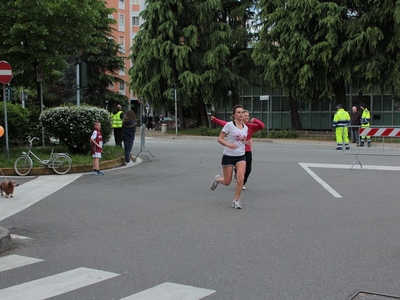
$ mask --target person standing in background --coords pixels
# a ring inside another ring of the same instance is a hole
[[[364,128],[369,128],[370,126],[370,113],[368,109],[367,108],[365,103],[361,103],[360,107],[362,111],[361,118],[361,127]],[[364,147],[364,142],[366,137],[367,141],[368,147],[371,147],[371,137],[369,136],[361,136],[360,147]]]
[[[103,145],[103,140],[101,130],[101,122],[96,120],[94,123],[94,130],[92,134],[90,139],[92,152],[93,162],[93,167],[92,174],[97,175],[104,175],[104,173],[99,170],[99,159],[100,161]]]
[[[147,127],[147,116],[145,112],[143,112],[142,117],[142,124],[140,125]]]
[[[148,127],[147,125],[148,130],[153,130],[153,117],[150,113],[147,119],[147,121]]]
[[[114,134],[115,144],[118,146],[122,147],[122,120],[124,115],[122,110],[122,106],[119,104],[117,104],[116,109],[116,111],[112,112],[111,115],[112,126]]]
[[[337,109],[338,109],[334,116],[333,123],[333,128],[335,129],[336,139],[337,145],[336,150],[342,150],[343,148],[343,144],[345,145],[345,149],[349,151],[350,147],[348,135],[348,127],[350,124],[350,116],[348,112],[344,110],[342,105],[341,104],[337,104]]]
[[[131,156],[130,156],[132,148],[134,143],[136,128],[136,119],[135,114],[133,110],[129,110],[125,115],[123,120],[123,124],[122,131],[123,135],[124,149],[125,161],[126,165],[132,165],[135,163],[131,160]]]
[[[361,124],[360,117],[361,119],[361,115],[356,106],[352,106],[352,111],[350,115],[351,117],[351,135],[352,143],[356,143],[358,147],[359,145],[359,129]]]

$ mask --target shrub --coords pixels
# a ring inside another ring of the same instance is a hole
[[[269,133],[268,138],[298,138],[298,134],[295,130],[289,129],[291,130],[271,130]]]
[[[7,114],[7,118],[8,136],[9,144],[16,145],[20,144],[26,141],[26,137],[33,134],[35,130],[39,123],[37,119],[32,125],[31,112],[27,109],[23,109],[21,105],[9,103],[6,104]],[[4,106],[4,102],[1,102],[0,113],[0,124],[5,130]],[[6,133],[1,139],[1,145],[5,146],[6,142]]]
[[[205,136],[219,136],[220,133],[222,128],[212,128],[201,126],[203,127],[199,127],[198,130],[200,134],[200,135]]]
[[[265,129],[258,131],[253,134],[253,138],[265,138],[267,137],[267,133],[266,129]]]
[[[45,127],[45,132],[50,136],[59,139],[61,143],[68,147],[69,152],[74,153],[86,154],[91,150],[90,137],[93,131],[93,127],[94,121],[99,120],[101,123],[101,130],[105,144],[110,138],[112,129],[111,126],[111,119],[107,110],[101,108],[88,106],[67,106],[53,108],[43,111],[39,118],[40,124]]]

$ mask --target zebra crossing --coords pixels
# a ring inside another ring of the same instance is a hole
[[[122,274],[82,267],[41,278],[2,289],[0,289],[0,300],[23,300],[27,299],[34,300],[42,300],[57,296],[94,284],[119,276]],[[199,300],[216,292],[217,291],[185,285],[175,283],[165,282],[145,290],[120,299],[121,300],[152,300],[156,299],[161,300]],[[13,269],[35,264],[45,261],[41,259],[12,254],[6,256],[0,257],[0,274]]]

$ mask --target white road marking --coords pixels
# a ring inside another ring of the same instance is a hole
[[[0,299],[5,300],[41,300],[53,297],[93,284],[118,276],[119,274],[92,269],[84,268],[79,268],[39,279],[0,290]]]
[[[199,288],[191,286],[172,283],[166,282],[143,291],[133,295],[127,297],[119,300],[174,300],[198,300],[203,298],[216,292],[217,291],[207,289]]]
[[[16,255],[7,255],[9,256],[0,257],[0,272],[1,272],[5,271],[24,266],[32,264],[43,261],[42,259],[33,258],[24,256]]]
[[[67,174],[65,175],[51,175],[41,176],[35,179],[15,188],[14,194],[14,198],[8,198],[0,199],[0,221],[9,217],[25,209],[62,188],[82,176],[82,174]]]
[[[305,169],[307,173],[308,173],[319,183],[329,192],[336,198],[341,198],[343,197],[332,188],[324,181],[312,171],[308,168],[326,168],[341,169],[345,169],[352,170],[352,166],[348,165],[340,164],[328,164],[308,163],[299,163],[299,165]],[[400,167],[390,166],[381,166],[367,165],[363,165],[362,170],[371,170],[394,171],[400,171]],[[353,170],[357,168],[353,168]],[[358,168],[359,169],[361,169],[361,167]]]
[[[32,238],[23,236],[20,235],[10,234],[12,239],[26,240],[30,240]]]

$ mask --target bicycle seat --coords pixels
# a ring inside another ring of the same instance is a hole
[[[50,144],[57,145],[59,144],[59,139],[52,137],[50,137]]]

